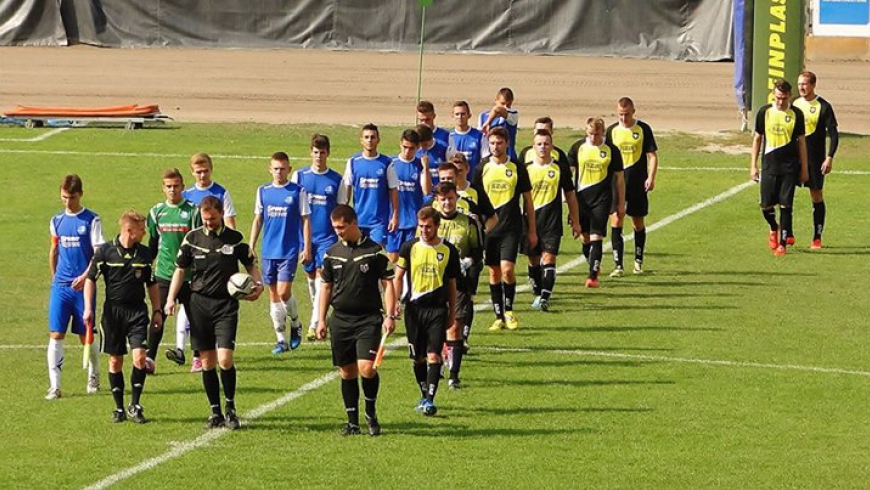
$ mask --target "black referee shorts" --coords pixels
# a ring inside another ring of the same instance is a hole
[[[383,318],[380,312],[371,314],[350,314],[334,311],[328,322],[332,351],[333,366],[343,366],[354,364],[360,360],[374,361],[380,342],[383,322]]]
[[[410,358],[420,361],[425,359],[427,353],[441,354],[443,346],[446,341],[446,334],[448,313],[446,306],[418,306],[410,303],[406,305],[405,316],[405,325],[409,348]]]
[[[797,175],[793,173],[789,173],[777,175],[771,175],[762,173],[760,183],[760,202],[761,206],[767,208],[778,204],[782,206],[792,207],[794,198],[796,184],[799,179]]]
[[[193,350],[208,351],[216,348],[229,349],[234,349],[238,325],[238,313],[239,305],[238,301],[231,298],[214,298],[194,292],[191,295],[190,306],[188,313],[190,325],[191,346]]]
[[[161,278],[157,278],[156,282],[158,286],[159,299],[161,310],[165,306],[168,296],[171,281]],[[181,305],[188,309],[191,295],[190,285],[188,281],[184,281],[180,289],[176,299],[176,303]]]
[[[121,356],[128,354],[127,346],[128,340],[131,349],[147,349],[146,339],[150,320],[147,307],[144,303],[140,305],[119,305],[104,303],[100,327],[103,340],[102,352],[110,355]]]

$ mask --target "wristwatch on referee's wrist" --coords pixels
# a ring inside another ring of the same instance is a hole
[[[394,320],[394,321],[398,319],[398,315],[392,314],[388,314],[387,316],[389,320]]]

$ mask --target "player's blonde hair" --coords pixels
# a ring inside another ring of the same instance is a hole
[[[586,129],[597,129],[603,133],[605,124],[602,118],[598,117],[589,117],[586,122]]]
[[[178,168],[171,168],[165,170],[162,174],[162,179],[166,180],[169,179],[180,179],[183,185],[183,176]]]
[[[119,226],[123,226],[125,224],[130,224],[139,225],[144,227],[146,222],[146,217],[142,214],[138,212],[133,209],[129,209],[122,214],[118,221]]]
[[[212,158],[206,153],[200,152],[193,155],[190,159],[190,168],[194,169],[195,166],[204,165],[211,169],[213,168]]]

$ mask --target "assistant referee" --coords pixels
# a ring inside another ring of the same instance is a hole
[[[359,383],[356,379],[362,374],[362,388],[365,399],[365,414],[370,436],[378,436],[381,430],[376,413],[376,402],[380,381],[374,363],[382,331],[393,333],[395,316],[391,314],[384,317],[383,308],[388,312],[394,312],[396,303],[392,279],[394,275],[392,264],[379,244],[362,234],[353,207],[337,204],[330,216],[332,226],[340,240],[329,248],[323,260],[317,338],[325,339],[328,327],[332,331],[331,338],[333,364],[338,367],[342,381],[341,389],[348,421],[340,433],[345,436],[360,434],[359,417]],[[330,305],[334,309],[327,323],[327,312]],[[383,306],[378,286],[383,288]]]
[[[255,301],[263,291],[260,274],[248,244],[243,242],[242,233],[225,226],[223,204],[218,198],[209,195],[200,202],[200,210],[203,226],[193,230],[186,235],[180,248],[165,308],[166,314],[173,314],[187,269],[191,269],[191,293],[189,318],[191,323],[191,342],[193,350],[199,350],[203,366],[203,383],[212,411],[205,427],[214,428],[225,426],[233,431],[241,426],[235,410],[236,372],[233,359],[238,322],[239,301],[230,296],[226,286],[231,276],[238,272],[238,263],[242,263],[257,285],[253,292],[244,299]],[[226,400],[226,416],[221,412],[220,393],[221,383]],[[220,365],[220,381],[216,368]]]

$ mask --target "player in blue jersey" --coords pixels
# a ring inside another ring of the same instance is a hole
[[[391,165],[392,161],[388,156],[379,154],[378,145],[380,140],[378,127],[371,123],[364,125],[360,137],[362,152],[355,154],[347,161],[343,178],[343,184],[349,201],[358,215],[358,224],[363,234],[381,245],[386,245],[388,232],[394,231],[398,225],[398,180]]]
[[[232,199],[228,190],[212,180],[213,164],[211,157],[205,153],[195,153],[190,160],[190,166],[192,173],[195,178],[195,184],[184,190],[182,194],[184,198],[198,206],[204,197],[210,196],[215,196],[223,203],[224,211],[224,224],[232,229],[236,228],[235,218],[237,214]]]
[[[413,130],[419,135],[420,143],[416,155],[429,171],[433,189],[438,183],[438,166],[446,161],[446,155],[447,149],[446,145],[443,146],[436,141],[432,129],[424,124],[418,124]]]
[[[298,303],[291,293],[299,258],[305,264],[310,263],[311,243],[310,210],[307,193],[301,186],[289,180],[290,167],[288,154],[276,151],[271,157],[269,167],[273,182],[259,186],[255,200],[255,211],[250,236],[251,250],[255,250],[262,231],[262,244],[260,256],[263,282],[269,288],[270,314],[278,341],[271,353],[277,355],[298,348],[301,342],[302,325],[298,318]],[[291,338],[288,344],[285,334],[288,316],[290,320]]]
[[[419,146],[420,136],[415,130],[408,129],[403,132],[400,142],[400,153],[392,158],[392,165],[399,181],[398,192],[399,197],[398,202],[399,223],[397,229],[389,233],[386,249],[391,262],[395,263],[398,259],[401,246],[406,242],[415,238],[417,226],[417,211],[423,207],[424,196],[430,195],[431,189],[431,178],[428,172],[424,170],[423,163],[415,155]]]
[[[515,99],[513,91],[510,88],[504,87],[497,92],[493,107],[488,112],[482,112],[479,116],[479,128],[484,135],[488,136],[491,129],[498,127],[504,127],[508,135],[508,155],[511,160],[517,160],[517,155],[515,147],[517,135],[518,121],[518,114],[517,110],[512,108]],[[490,154],[488,145],[484,145],[482,154],[482,158],[487,158]]]
[[[463,100],[455,102],[453,107],[454,129],[449,132],[448,138],[447,153],[449,156],[457,152],[464,154],[469,167],[469,175],[474,175],[474,171],[481,159],[481,155],[484,145],[482,133],[469,125],[469,120],[471,116],[470,108],[467,102]]]
[[[437,144],[446,148],[448,145],[449,131],[443,128],[437,127],[435,123],[436,116],[434,106],[431,101],[420,101],[417,105],[417,120],[418,124],[424,124],[432,130],[434,139]]]
[[[190,168],[195,180],[195,184],[182,191],[182,196],[198,207],[206,196],[215,196],[222,202],[224,211],[224,224],[230,228],[235,229],[235,220],[236,212],[232,199],[228,190],[212,180],[213,164],[211,157],[205,153],[196,153],[190,159]],[[191,369],[191,373],[202,372],[202,364],[198,350],[193,350],[193,357]],[[146,372],[154,373],[154,363],[146,364]]]
[[[86,329],[83,319],[85,302],[83,290],[95,248],[104,243],[101,222],[98,215],[82,206],[83,185],[79,175],[69,174],[62,180],[60,187],[60,197],[66,209],[50,219],[51,241],[49,255],[49,265],[52,276],[48,310],[49,342],[46,355],[50,386],[46,395],[46,401],[61,398],[61,372],[64,360],[63,341],[70,324],[72,332],[79,335],[84,344]],[[99,349],[94,347],[91,351],[87,389],[87,393],[96,393],[99,389]]]
[[[316,340],[316,332],[319,302],[317,294],[320,290],[321,280],[320,276],[325,253],[338,239],[331,224],[330,215],[337,204],[346,204],[347,198],[344,187],[341,185],[342,175],[336,171],[328,168],[327,161],[330,151],[330,139],[325,135],[313,134],[310,145],[311,165],[294,172],[290,180],[300,185],[307,192],[310,211],[309,220],[311,231],[311,261],[304,265],[308,283],[309,293],[312,303],[312,311],[307,338],[310,342]]]

